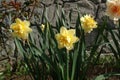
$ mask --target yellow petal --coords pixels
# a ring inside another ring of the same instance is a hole
[[[67,29],[65,27],[61,27],[60,30],[60,34],[64,35],[67,34]]]
[[[30,26],[30,22],[25,20],[23,22],[25,26],[29,27]]]
[[[11,25],[11,29],[13,29],[15,31],[21,31],[22,29],[21,25],[19,24],[14,23],[12,24]]]
[[[29,33],[30,32],[32,32],[32,29],[28,27],[28,28],[25,29],[25,31]]]
[[[57,40],[57,42],[60,38],[60,34],[56,34],[55,37]]]
[[[13,29],[17,26],[16,23],[14,23],[10,25],[10,28]]]
[[[73,43],[77,43],[75,42],[79,41],[79,38],[75,36],[72,36],[71,41]]]
[[[17,22],[15,23],[21,23],[22,21],[18,18],[14,20]]]
[[[68,45],[70,46],[66,46],[67,51],[68,50],[72,50],[73,49],[73,45]]]
[[[75,29],[70,29],[69,31],[68,29],[68,34],[72,36],[75,35]]]

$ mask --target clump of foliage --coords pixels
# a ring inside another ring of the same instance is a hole
[[[109,61],[110,60],[114,60],[114,62],[119,68],[120,52],[120,48],[119,44],[120,36],[119,14],[120,10],[117,1],[110,1],[108,0],[107,5],[107,13],[108,13],[110,17],[114,18],[117,27],[115,32],[110,28],[108,28],[106,23],[108,18],[109,17],[104,17],[102,25],[99,25],[92,15],[88,14],[82,16],[78,10],[78,15],[77,17],[75,26],[70,27],[71,20],[71,16],[69,16],[69,21],[68,19],[67,21],[63,8],[60,13],[59,11],[59,7],[56,11],[57,18],[56,19],[56,23],[57,24],[53,25],[50,23],[46,14],[48,9],[44,8],[42,18],[37,20],[41,20],[42,21],[38,21],[36,20],[33,24],[31,21],[31,17],[35,17],[34,12],[35,7],[37,3],[37,0],[34,1],[30,0],[31,1],[26,1],[23,3],[15,1],[5,2],[7,1],[2,1],[1,9],[4,9],[5,13],[0,14],[1,20],[1,29],[0,27],[1,33],[0,32],[1,38],[0,38],[3,42],[1,44],[5,45],[5,40],[10,37],[5,33],[10,33],[15,44],[15,52],[14,56],[16,60],[14,64],[8,63],[11,65],[4,74],[6,73],[15,73],[19,75],[26,74],[31,76],[31,79],[38,80],[48,80],[46,79],[55,80],[83,80],[90,79],[87,77],[87,73],[91,66],[95,66],[98,64],[100,65]],[[91,44],[89,50],[85,39],[85,38],[87,34],[90,34],[94,29],[95,27],[97,31],[97,32],[96,36],[92,45]],[[110,48],[113,55],[109,55],[108,57],[104,56],[105,58],[101,57],[102,53],[102,50],[104,45],[106,45]],[[112,73],[100,74],[102,75],[96,77],[94,80],[102,80],[114,75],[120,75],[118,72],[114,72],[116,73]],[[33,34],[34,30],[34,29],[31,28],[32,24],[37,30],[38,34]],[[105,33],[110,34],[111,38],[110,40],[108,36],[107,37]],[[9,61],[11,61],[11,59],[7,51],[6,50],[8,57]],[[18,60],[19,55],[17,54],[20,54],[21,58],[19,59]],[[113,64],[112,61],[110,61],[109,65],[110,64]],[[39,38],[37,40],[35,36],[35,35]],[[4,47],[4,49],[8,49],[5,46]],[[30,10],[32,5],[32,10]],[[23,61],[23,65],[22,63],[21,61]],[[12,65],[12,69],[11,71],[11,67]],[[114,3],[116,4],[111,4]],[[5,17],[2,16],[4,15]]]

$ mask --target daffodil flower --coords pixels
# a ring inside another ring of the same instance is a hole
[[[107,0],[106,4],[107,6],[106,12],[109,17],[114,20],[118,20],[120,17],[120,0]]]
[[[42,23],[40,27],[43,32],[45,28],[45,27],[44,23],[43,25]]]
[[[94,29],[92,28],[97,28],[97,23],[94,19],[94,18],[89,15],[84,15],[84,16],[80,18],[81,24],[82,27],[85,32],[85,33],[89,33]]]
[[[28,34],[33,31],[32,30],[29,26],[30,26],[30,22],[25,20],[23,21],[18,18],[16,20],[15,18],[15,23],[12,23],[10,26],[10,27],[13,31],[13,35],[18,37],[24,40],[28,39]]]
[[[58,48],[60,49],[65,47],[68,51],[69,50],[73,49],[73,44],[77,42],[79,39],[79,38],[75,36],[75,29],[72,29],[68,30],[64,27],[61,27],[60,29],[60,33],[56,34],[55,36],[58,43]]]

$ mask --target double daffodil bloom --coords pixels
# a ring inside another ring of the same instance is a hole
[[[30,22],[25,20],[23,21],[21,21],[18,17],[16,20],[15,18],[15,23],[12,23],[10,26],[10,27],[13,31],[13,35],[18,37],[24,40],[28,39],[28,34],[33,31],[32,30],[29,26],[30,26]]]
[[[84,15],[84,16],[80,18],[81,24],[82,27],[85,32],[85,33],[89,33],[94,29],[92,28],[97,28],[97,23],[94,19],[94,18],[89,15]]]
[[[79,38],[75,36],[75,29],[72,29],[68,30],[64,27],[61,27],[60,29],[60,33],[56,34],[55,36],[58,43],[58,48],[60,49],[65,47],[68,51],[69,50],[73,49],[73,44],[77,42],[79,39]]]
[[[107,0],[106,4],[107,6],[106,12],[109,17],[114,20],[118,20],[120,17],[120,0]]]

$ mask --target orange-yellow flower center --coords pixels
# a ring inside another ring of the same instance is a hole
[[[112,12],[114,13],[119,12],[120,9],[119,6],[116,5],[112,7]]]
[[[107,11],[106,9],[107,15],[111,17],[111,19],[117,18],[118,20],[120,17],[120,0],[107,0],[106,5],[107,3]]]
[[[69,44],[70,43],[70,39],[69,36],[61,36],[60,39],[60,44],[65,45]]]

